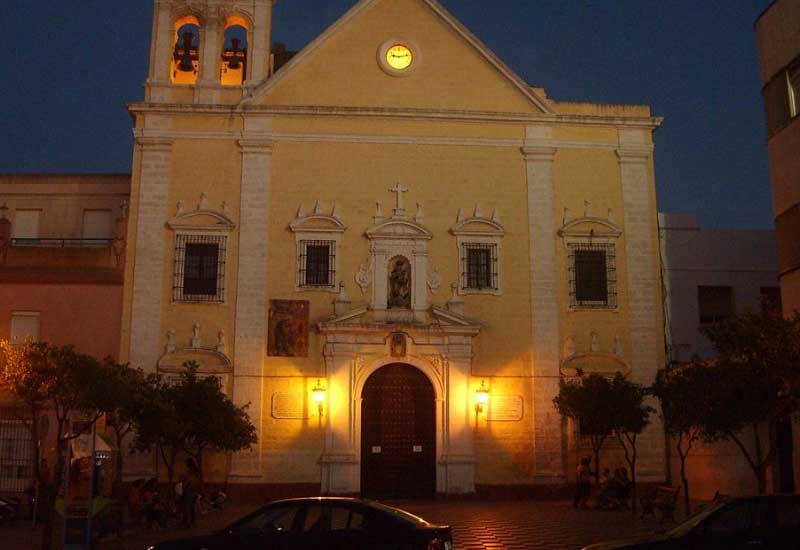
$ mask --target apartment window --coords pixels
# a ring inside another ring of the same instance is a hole
[[[735,305],[734,301],[733,288],[729,286],[698,286],[698,293],[699,319],[701,324],[709,324],[718,322],[732,317],[735,313]]]
[[[298,275],[298,286],[308,288],[320,287],[327,288],[334,287],[336,274],[336,241],[304,240],[299,242]]]
[[[762,313],[767,314],[776,314],[782,316],[782,306],[781,291],[779,287],[760,287],[760,294]]]
[[[800,62],[794,68],[790,68],[786,73],[788,92],[789,106],[790,116],[793,118],[800,114]]]
[[[41,210],[37,210],[17,209],[14,218],[12,225],[12,238],[21,242],[14,242],[15,245],[36,244],[34,241],[40,238],[40,228]]]
[[[83,217],[82,238],[88,241],[109,240],[113,238],[113,222],[111,210],[84,210]]]
[[[177,234],[176,239],[175,269],[173,289],[173,300],[178,301],[224,303],[225,258],[227,237],[212,235],[197,235]]]
[[[40,316],[39,312],[21,311],[19,312],[12,312],[10,338],[12,345],[18,345],[27,340],[37,343],[40,339]]]
[[[573,243],[569,245],[570,297],[571,306],[575,308],[615,308],[617,303],[616,285],[615,246],[610,244]]]
[[[497,245],[492,243],[480,243],[468,242],[462,244],[462,289],[477,291],[494,291],[498,289],[498,273],[497,266],[498,262]]]

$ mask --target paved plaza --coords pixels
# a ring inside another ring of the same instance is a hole
[[[524,549],[573,550],[594,542],[656,531],[661,526],[654,520],[639,521],[628,511],[573,510],[571,503],[560,501],[525,501],[503,502],[469,501],[389,502],[420,516],[431,522],[449,524],[453,530],[455,549],[460,550],[520,550]],[[155,541],[204,533],[218,529],[256,508],[256,504],[247,505],[235,504],[223,511],[204,515],[198,519],[198,527],[194,529],[172,529],[164,531],[139,530],[128,534],[122,539],[103,541],[100,550],[143,550]],[[0,528],[3,550],[34,549],[39,547],[39,535],[28,528]]]

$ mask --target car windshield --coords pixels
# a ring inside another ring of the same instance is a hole
[[[400,509],[374,502],[370,502],[369,506],[386,514],[390,515],[398,520],[418,526],[426,526],[430,525],[427,521],[417,516]]]
[[[720,503],[709,505],[709,506],[698,511],[683,522],[679,524],[671,530],[666,533],[670,538],[685,536],[707,518],[715,512],[727,504],[729,502],[720,502]]]

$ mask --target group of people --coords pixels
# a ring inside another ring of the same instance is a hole
[[[173,487],[173,499],[166,498],[159,491],[158,483],[156,478],[152,478],[146,481],[138,480],[133,483],[128,492],[128,505],[131,521],[134,525],[144,524],[147,529],[165,528],[172,520],[176,520],[181,526],[189,528],[195,526],[198,512],[201,505],[202,497],[197,488],[197,483],[188,476],[182,475]]]
[[[595,502],[595,507],[601,509],[611,509],[628,508],[632,488],[632,484],[626,467],[615,468],[613,476],[609,468],[605,468],[598,477],[597,492]],[[584,457],[579,462],[576,474],[576,490],[573,504],[575,508],[588,508],[590,499],[592,495],[592,479],[594,475],[590,467],[591,461],[589,457]]]

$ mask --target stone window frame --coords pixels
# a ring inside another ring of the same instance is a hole
[[[172,303],[213,304],[224,304],[226,300],[226,289],[225,280],[227,257],[227,247],[228,235],[217,232],[189,231],[175,231],[174,248],[173,285]],[[216,281],[217,281],[216,291],[215,295],[207,294],[185,294],[185,280],[178,280],[185,276],[186,244],[216,244],[218,248]]]
[[[568,256],[568,272],[570,304],[570,309],[595,310],[601,310],[616,309],[618,302],[616,258],[616,247],[614,243],[582,242],[574,241],[567,244]],[[606,283],[606,300],[578,300],[578,282],[577,253],[580,251],[603,252],[605,259]]]
[[[332,239],[327,236],[322,237],[317,235],[312,239],[297,239],[297,271],[296,288],[309,291],[318,290],[324,291],[337,290],[336,278],[338,265],[338,258],[339,244],[336,239]],[[327,246],[328,250],[328,272],[326,284],[316,284],[308,282],[308,249],[309,245],[320,246]]]
[[[215,210],[208,207],[207,194],[203,192],[195,209],[190,211],[185,211],[183,200],[177,204],[177,210],[174,217],[167,222],[167,227],[173,231],[173,250],[174,254],[172,276],[173,285],[171,299],[171,304],[194,304],[223,305],[227,303],[227,287],[225,283],[225,267],[228,262],[228,245],[230,234],[237,226],[231,217],[227,205],[224,201],[220,210]],[[177,268],[185,262],[185,247],[180,247],[181,240],[186,244],[191,244],[191,239],[195,239],[200,242],[204,239],[216,239],[220,246],[221,251],[218,257],[217,292],[212,299],[205,295],[187,295],[182,292],[183,285],[181,280],[181,290],[180,294],[175,293],[178,287],[177,278],[182,271]]]
[[[502,242],[505,235],[505,231],[495,211],[491,218],[483,217],[478,207],[474,214],[471,218],[464,218],[463,210],[459,211],[457,224],[449,230],[456,238],[456,243],[458,250],[458,270],[459,276],[457,288],[458,295],[480,295],[499,296],[503,295],[502,284],[503,275],[502,264],[503,255]],[[468,288],[467,274],[468,252],[470,245],[491,246],[493,268],[491,288]]]
[[[294,220],[289,225],[289,230],[295,234],[295,281],[294,292],[319,292],[338,293],[339,289],[336,277],[340,272],[341,238],[347,228],[340,218],[338,206],[334,204],[330,214],[323,213],[318,200],[311,213],[306,214],[301,205]],[[332,247],[328,256],[333,258],[333,265],[329,266],[330,280],[328,285],[307,285],[303,279],[302,268],[302,259],[307,243],[312,241],[319,242],[329,242]]]
[[[619,238],[622,234],[622,230],[611,221],[611,210],[607,218],[594,217],[586,215],[580,218],[568,221],[564,220],[562,228],[558,230],[558,235],[562,238],[566,257],[567,285],[567,304],[568,311],[594,311],[619,312],[619,294],[616,282],[618,270],[616,259]],[[607,251],[612,250],[614,262],[606,264],[607,274],[607,285],[614,284],[614,289],[609,288],[608,299],[605,303],[580,304],[575,299],[575,280],[574,275],[576,271],[572,250],[578,247],[589,248],[593,246]]]
[[[501,295],[501,271],[500,267],[501,249],[501,238],[496,236],[458,237],[459,257],[459,294],[464,295]],[[490,286],[483,288],[469,286],[469,250],[487,246],[491,252]]]

